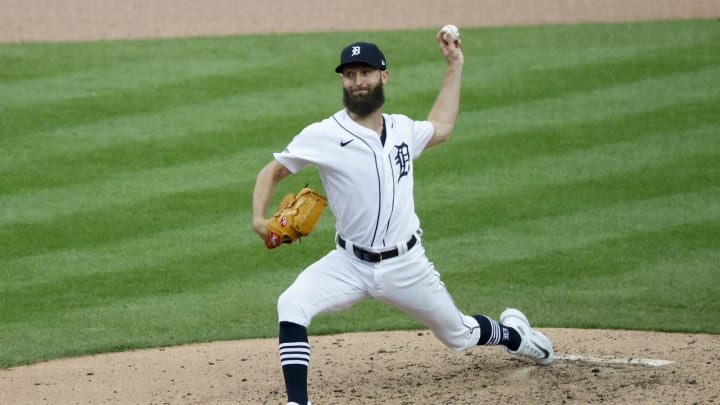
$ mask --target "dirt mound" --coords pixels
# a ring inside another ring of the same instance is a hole
[[[539,367],[530,361],[507,354],[500,347],[480,347],[464,352],[455,352],[446,348],[428,331],[406,331],[346,334],[310,337],[312,352],[309,387],[315,404],[364,404],[591,403],[711,403],[720,401],[720,394],[714,384],[720,377],[720,336],[605,330],[542,329],[554,342],[557,358],[551,367]],[[63,359],[0,371],[0,403],[65,404],[285,404],[285,397],[281,371],[278,363],[276,338],[220,342]]]

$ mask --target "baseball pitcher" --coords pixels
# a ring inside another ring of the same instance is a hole
[[[311,355],[307,329],[315,315],[340,311],[370,297],[398,308],[425,324],[441,342],[453,350],[466,350],[478,345],[503,345],[508,352],[529,357],[542,366],[553,362],[553,345],[544,334],[532,328],[524,314],[516,309],[506,309],[497,321],[485,315],[466,315],[458,309],[423,247],[420,223],[414,204],[414,162],[425,149],[439,145],[450,138],[458,115],[464,57],[457,28],[445,26],[438,33],[436,39],[446,63],[445,75],[438,96],[425,120],[414,120],[404,115],[383,113],[384,89],[390,78],[387,61],[382,51],[373,43],[356,42],[343,49],[336,69],[342,87],[344,108],[325,119],[307,126],[258,173],[253,194],[253,228],[269,248],[288,249],[282,246],[308,234],[318,220],[326,202],[336,219],[335,248],[301,272],[294,282],[279,297],[277,305],[279,325],[279,353],[289,404],[308,405],[307,373]],[[317,167],[327,198],[312,190],[300,191],[306,200],[298,204],[292,196],[282,203],[277,212],[268,219],[266,214],[277,185],[282,179],[308,166]]]

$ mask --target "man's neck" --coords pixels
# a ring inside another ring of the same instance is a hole
[[[382,115],[382,111],[383,110],[379,109],[374,112],[366,116],[360,116],[348,110],[348,113],[352,120],[359,124],[376,132],[379,137],[382,133],[384,123]]]

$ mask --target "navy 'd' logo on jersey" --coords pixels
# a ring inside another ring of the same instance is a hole
[[[397,149],[397,152],[394,160],[398,167],[399,171],[398,181],[405,175],[409,174],[409,167],[410,157],[409,148],[407,144],[403,142],[401,145],[397,145],[393,146]]]

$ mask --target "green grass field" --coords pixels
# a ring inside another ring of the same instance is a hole
[[[333,247],[334,221],[328,209],[315,233],[301,243],[268,252],[251,229],[251,192],[257,171],[307,124],[341,109],[340,84],[333,70],[343,46],[358,39],[376,41],[388,57],[391,74],[386,110],[424,119],[440,85],[445,64],[434,42],[434,30],[388,32],[276,35],[69,43],[0,43],[0,367],[71,355],[194,342],[276,336],[276,298],[304,267]],[[453,139],[440,147],[426,151],[416,165],[416,205],[423,224],[426,248],[461,310],[497,316],[506,305],[522,308],[537,325],[547,327],[610,328],[720,333],[720,22],[714,20],[462,29],[466,62],[461,112]],[[310,334],[423,327],[408,316],[372,300],[341,313],[316,318]],[[283,182],[276,197],[308,183],[321,189],[316,172],[311,168]]]

